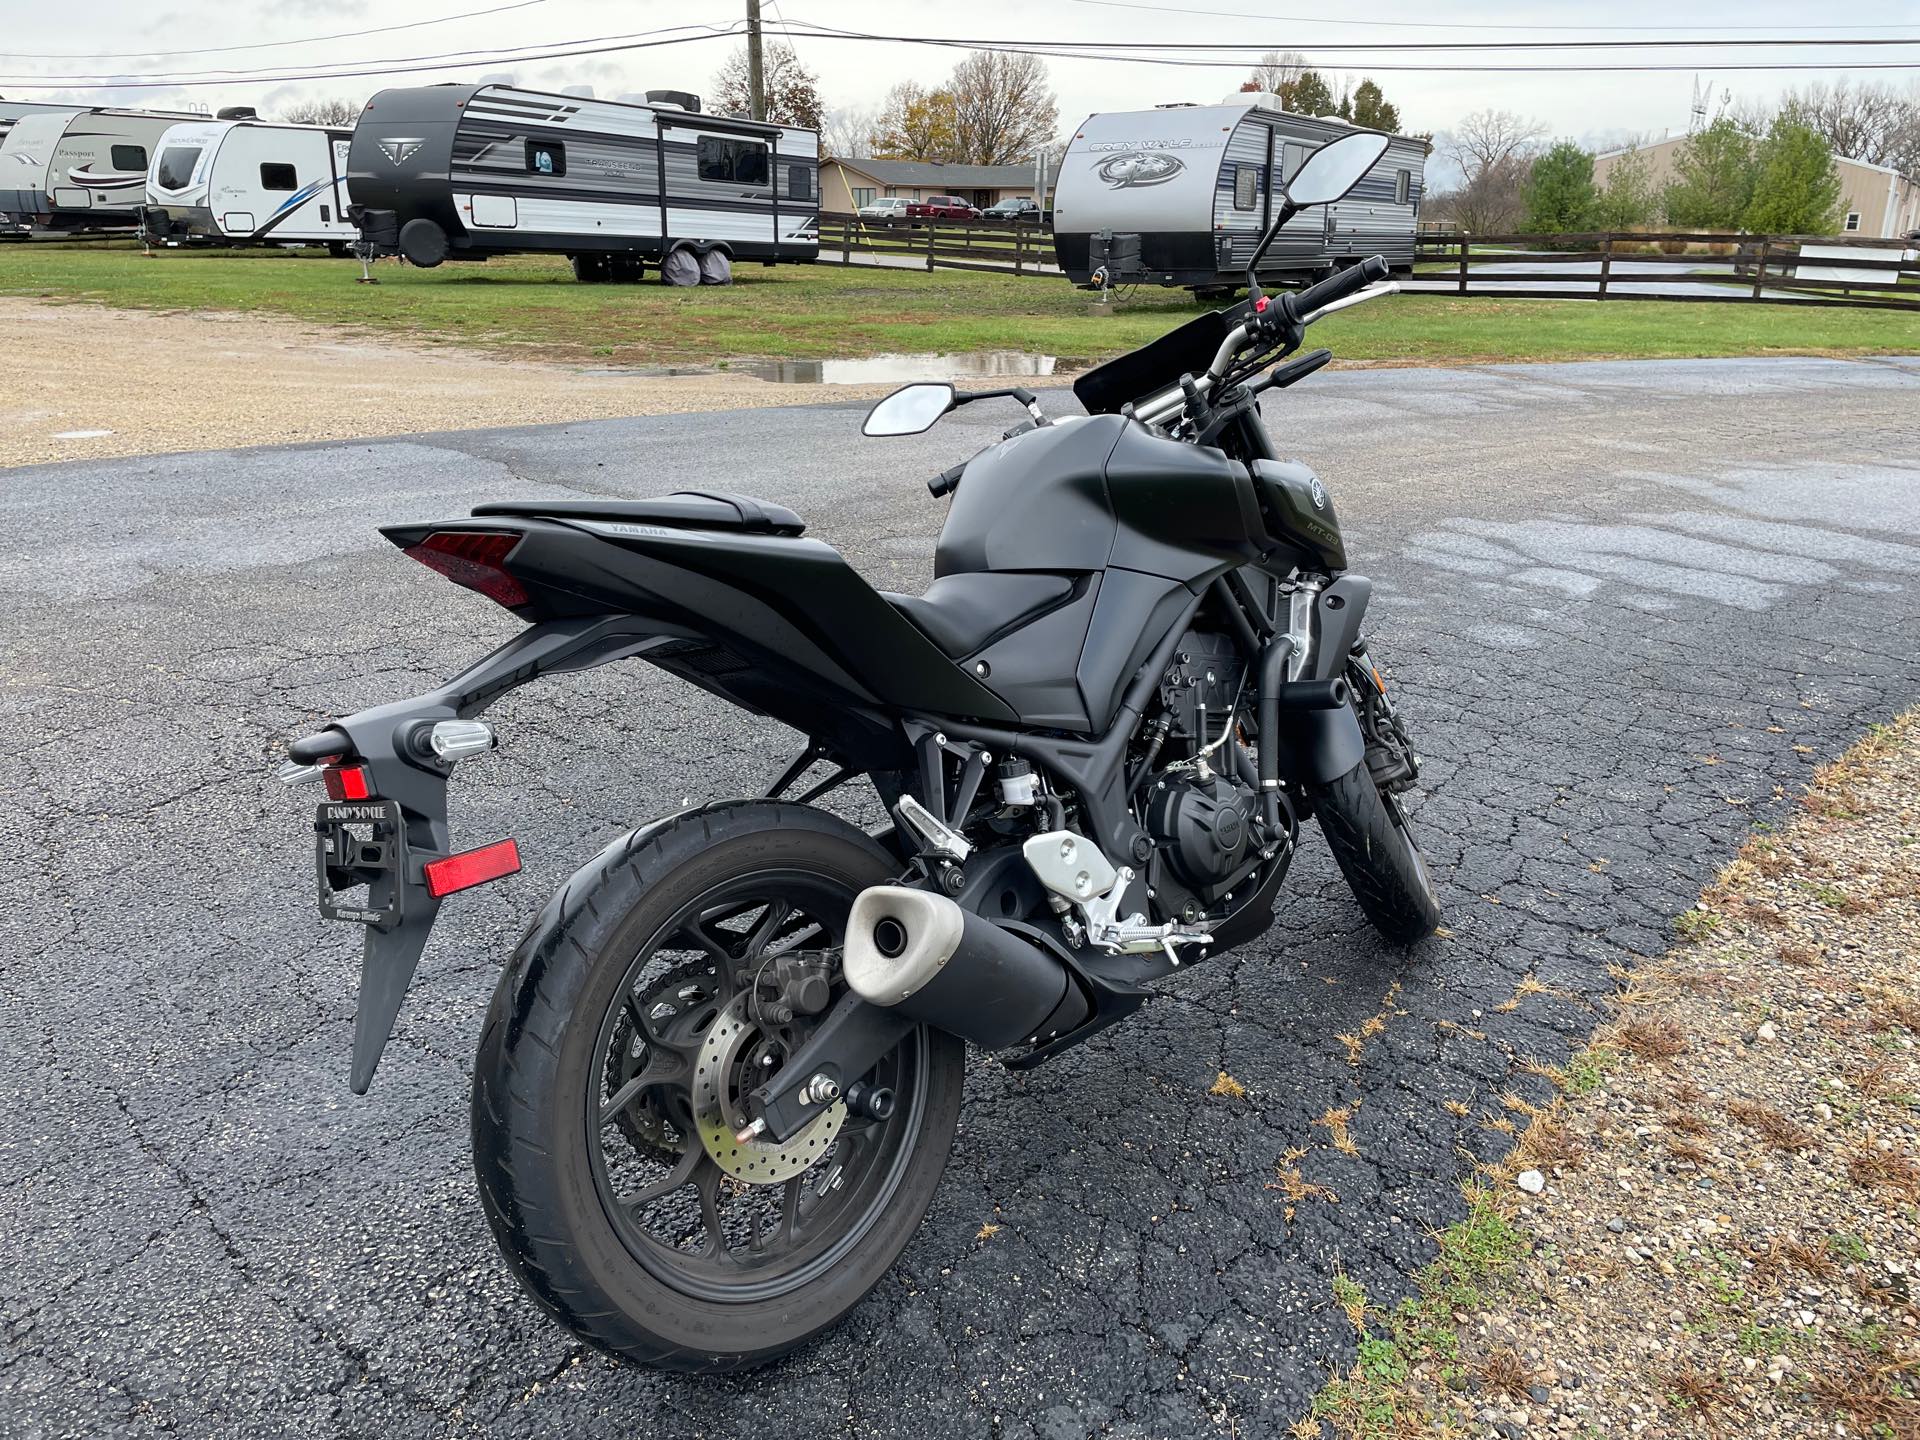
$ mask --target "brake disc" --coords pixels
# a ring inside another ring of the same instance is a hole
[[[717,1017],[702,1044],[695,1065],[691,1090],[694,1122],[703,1148],[723,1172],[743,1182],[760,1185],[779,1184],[804,1172],[826,1155],[846,1118],[845,1103],[835,1100],[809,1125],[782,1145],[760,1141],[739,1142],[735,1135],[750,1123],[739,1101],[764,1080],[765,1061],[772,1058],[771,1042],[748,1015],[748,995],[737,996]]]

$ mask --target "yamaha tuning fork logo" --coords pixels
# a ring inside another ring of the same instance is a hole
[[[378,141],[377,148],[396,167],[402,164],[422,147],[425,142],[424,137],[413,138],[391,138]]]
[[[1146,150],[1131,150],[1109,156],[1099,163],[1095,171],[1097,178],[1112,188],[1139,188],[1160,185],[1172,180],[1184,171],[1185,165],[1181,159],[1164,151]]]

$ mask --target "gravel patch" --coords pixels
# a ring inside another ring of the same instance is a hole
[[[780,384],[729,374],[658,377],[588,373],[565,365],[493,358],[459,349],[412,345],[259,314],[155,312],[0,297],[0,467],[136,455],[729,409],[811,404],[878,397],[896,386]]]
[[[1362,1332],[1359,1366],[1327,1390],[1295,1436],[1548,1435],[1584,1436],[1920,1436],[1920,775],[1920,711],[1820,771],[1795,820],[1779,833],[1761,827],[1678,927],[1690,943],[1625,975],[1617,1016],[1554,1080],[1560,1096],[1542,1108],[1509,1094],[1491,1129],[1526,1127],[1511,1157],[1478,1169],[1469,1220],[1441,1235],[1441,1261],[1423,1277],[1420,1298],[1378,1315],[1338,1280],[1332,1298]]]

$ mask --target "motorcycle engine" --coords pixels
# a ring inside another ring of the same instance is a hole
[[[1205,898],[1245,866],[1252,856],[1252,824],[1259,805],[1254,791],[1216,773],[1203,780],[1189,773],[1169,771],[1156,784],[1148,805],[1148,830],[1176,875]]]

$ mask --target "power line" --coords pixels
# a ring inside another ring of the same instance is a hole
[[[548,48],[516,47],[491,51],[460,51],[374,62],[328,71],[305,66],[278,72],[239,71],[95,76],[37,76],[1,82],[11,89],[152,89],[298,82],[371,77],[601,55],[732,37],[740,32],[739,22],[723,26],[689,26],[556,44]],[[1037,55],[1042,57],[1196,68],[1244,69],[1246,58],[1210,59],[1171,56],[1164,45],[1127,42],[1030,41],[1015,42],[859,32],[793,19],[772,32],[787,39],[836,40]],[[1645,63],[1521,64],[1366,62],[1371,71],[1416,73],[1656,73],[1680,71],[1920,70],[1920,60],[1849,62],[1725,62],[1709,59],[1673,64]],[[1481,49],[1498,47],[1435,42],[1383,47],[1389,50]],[[1189,50],[1253,52],[1270,45],[1193,45],[1176,47]],[[1318,52],[1371,48],[1364,46],[1313,46]],[[1882,40],[1861,43],[1920,45],[1920,41]],[[1528,48],[1556,48],[1569,42],[1545,42]],[[1705,42],[1711,45],[1754,42]]]
[[[88,52],[42,53],[0,51],[0,60],[137,59],[158,59],[187,54],[216,54],[317,44],[428,27],[517,10],[548,3],[550,0],[513,0],[513,3],[426,20],[292,40],[271,41],[216,47],[199,46],[182,50],[147,52]]]
[[[55,76],[39,75],[1,82],[12,88],[142,88],[354,78],[452,68],[481,67],[694,42],[739,33],[741,21],[726,25],[685,25],[537,45],[486,48],[399,57],[357,64],[351,69],[320,70],[324,62],[270,73],[253,70],[208,70]]]
[[[1531,32],[1608,31],[1661,32],[1699,29],[1692,25],[1610,25],[1502,24],[1490,22],[1457,22],[1414,20],[1372,20],[1349,17],[1303,16],[1229,10],[1202,9],[1146,3],[1141,0],[1067,0],[1067,3],[1145,11],[1168,15],[1202,15],[1212,17],[1254,19],[1280,23],[1322,25],[1335,24],[1403,30],[1424,29]],[[1740,25],[1703,27],[1714,31],[1739,32],[1801,28],[1816,30],[1871,30],[1920,28],[1920,24],[1894,23],[1888,24],[1828,24],[1804,27],[1768,25]]]

